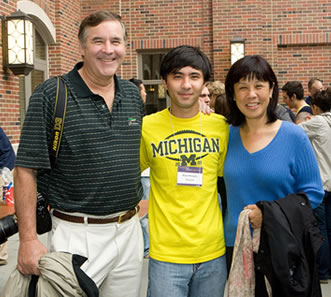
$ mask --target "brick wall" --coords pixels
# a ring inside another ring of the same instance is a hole
[[[95,10],[109,9],[121,15],[127,27],[129,38],[126,60],[118,73],[125,78],[138,77],[137,56],[138,51],[158,49],[168,49],[181,44],[199,45],[209,57],[213,65],[214,79],[224,80],[230,65],[230,40],[237,36],[245,39],[246,54],[260,54],[267,58],[273,67],[281,86],[288,80],[299,80],[303,83],[307,96],[307,81],[315,75],[324,81],[325,86],[331,85],[331,3],[326,0],[287,0],[271,0],[267,1],[249,0],[143,0],[136,1],[128,0],[34,0],[48,15],[56,29],[56,44],[49,46],[49,75],[53,76],[70,70],[75,63],[80,60],[79,45],[77,38],[77,33],[81,19]],[[19,113],[19,93],[18,78],[10,73],[4,73],[2,69],[2,38],[0,38],[0,124],[14,144],[19,141],[20,128]],[[16,10],[16,1],[0,0],[0,15],[8,15]]]
[[[125,65],[124,77],[137,76],[136,52],[144,49],[167,48],[185,43],[200,46],[209,57],[213,65],[214,79],[219,79],[223,81],[230,66],[230,40],[237,36],[245,39],[246,54],[259,54],[268,59],[278,77],[280,86],[291,80],[302,80],[307,96],[307,83],[311,77],[316,76],[323,80],[325,85],[331,85],[331,16],[330,1],[275,1],[237,0],[165,1],[155,1],[147,0],[136,2],[134,6],[131,1],[122,1],[121,12],[129,31],[130,48]]]
[[[325,86],[331,86],[331,1],[305,1],[301,1],[272,1],[273,21],[273,64],[281,86],[290,80],[298,80],[302,82],[305,89],[305,95],[308,95],[307,90],[307,85],[310,78],[315,76],[323,80]]]
[[[77,35],[78,30],[81,19],[81,7],[79,1],[67,0],[57,0],[54,7],[55,13],[55,19],[54,24],[56,28],[56,44],[49,47],[49,66],[50,76],[54,76],[68,71],[80,60],[79,45]]]
[[[137,75],[137,71],[136,52],[142,50],[163,49],[167,49],[184,44],[199,46],[211,57],[211,1],[201,0],[203,1],[189,0],[165,1],[148,0],[136,2],[134,6],[132,1],[122,1],[122,13],[123,19],[128,29],[129,41],[128,55],[131,59],[127,59],[125,67],[129,70],[122,73],[124,77],[129,78]]]
[[[234,37],[241,37],[245,39],[246,54],[260,54],[267,58],[273,67],[281,86],[290,80],[301,80],[307,93],[307,83],[311,77],[316,76],[322,79],[326,85],[331,85],[331,17],[330,2],[326,1],[255,1],[225,0],[215,1],[213,30],[214,34],[214,61],[215,77],[224,80],[230,65],[229,57],[230,53],[229,41]]]

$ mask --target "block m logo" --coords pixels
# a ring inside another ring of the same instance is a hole
[[[188,157],[184,155],[181,155],[180,157],[181,161],[181,165],[179,166],[187,166],[189,164],[193,166],[193,165],[197,165],[196,160],[196,154],[192,154]]]

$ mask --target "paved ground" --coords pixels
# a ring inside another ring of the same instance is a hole
[[[14,236],[10,237],[8,242],[9,250],[9,255],[8,264],[6,265],[0,266],[0,295],[1,293],[3,288],[11,272],[15,269],[16,265],[16,261],[18,245],[18,236],[16,233]],[[147,284],[148,262],[148,260],[144,259],[144,267],[143,274],[144,274],[140,295],[140,297],[144,297],[146,296]],[[321,285],[322,291],[322,296],[325,297],[331,297],[331,279],[328,284],[323,284]],[[40,237],[43,242],[47,241],[46,240],[46,236],[44,235]]]

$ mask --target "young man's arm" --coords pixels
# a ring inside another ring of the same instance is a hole
[[[307,118],[311,116],[312,115],[308,112],[303,112],[305,111],[301,112],[296,116],[296,124],[298,124],[307,120]]]
[[[18,254],[18,268],[20,272],[26,275],[32,274],[39,275],[38,264],[40,257],[49,252],[47,249],[38,239],[36,231],[36,205],[37,197],[36,182],[37,170],[20,167],[15,167],[14,176],[14,186],[15,208],[18,221],[18,225],[20,242]]]

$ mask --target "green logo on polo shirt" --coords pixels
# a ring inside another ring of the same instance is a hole
[[[128,117],[128,125],[131,126],[137,126],[139,124],[136,118],[134,118],[130,117],[129,119]]]

